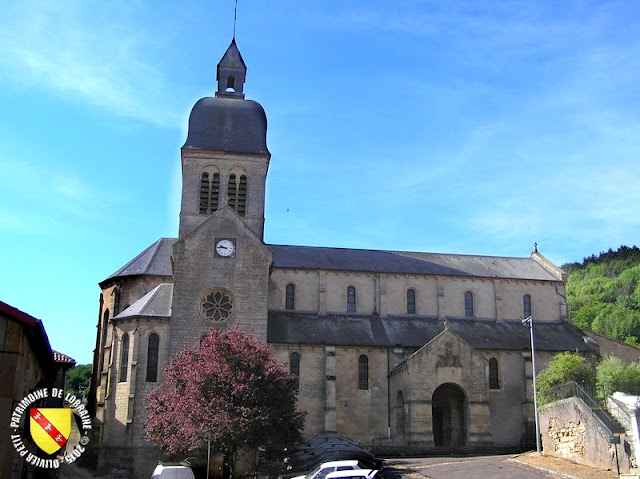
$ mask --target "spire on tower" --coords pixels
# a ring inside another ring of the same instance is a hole
[[[245,81],[247,68],[236,44],[234,36],[230,45],[217,66],[217,76],[218,88],[215,97],[227,97],[244,99],[243,87]]]

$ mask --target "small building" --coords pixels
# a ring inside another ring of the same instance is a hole
[[[18,309],[0,301],[0,424],[8,425],[15,406],[30,393],[39,389],[57,387],[63,388],[67,370],[75,365],[75,360],[65,355],[52,351],[43,322]],[[0,476],[4,478],[15,478],[28,477],[36,470],[15,452],[7,427],[4,434],[0,434]],[[46,399],[46,407],[61,407],[63,400]],[[35,451],[35,445],[31,445]]]

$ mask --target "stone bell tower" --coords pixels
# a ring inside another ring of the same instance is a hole
[[[264,221],[265,183],[270,157],[266,142],[267,119],[260,103],[244,99],[244,86],[247,69],[234,38],[217,66],[217,90],[214,97],[202,98],[195,104],[190,114],[188,136],[181,150],[183,183],[179,235],[180,239],[203,222],[209,216],[227,204],[244,221],[259,238],[263,239]]]
[[[183,184],[179,236],[173,248],[173,292],[170,331],[170,356],[175,355],[184,348],[194,347],[211,328],[223,329],[234,328],[266,342],[269,270],[272,259],[272,252],[263,242],[266,178],[270,157],[266,142],[267,122],[265,112],[259,103],[244,99],[244,85],[247,69],[234,38],[217,66],[217,90],[214,97],[201,98],[194,106],[190,114],[187,140],[181,150]]]

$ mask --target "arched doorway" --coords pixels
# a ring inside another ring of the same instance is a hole
[[[450,383],[440,385],[434,392],[432,399],[432,416],[434,440],[435,446],[465,446],[467,441],[467,429],[466,425],[467,417],[467,404],[466,397],[463,390],[457,385]]]

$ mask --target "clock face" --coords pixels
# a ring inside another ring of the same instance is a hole
[[[236,249],[233,241],[228,239],[222,239],[217,242],[215,246],[215,250],[218,256],[223,257],[234,257]]]

